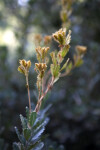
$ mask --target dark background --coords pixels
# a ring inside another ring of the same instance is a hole
[[[88,50],[84,58],[84,64],[79,68],[74,69],[70,75],[59,80],[55,85],[51,92],[46,105],[52,102],[52,106],[49,111],[50,122],[48,124],[45,133],[49,135],[48,139],[52,143],[56,142],[56,144],[65,146],[65,150],[100,150],[100,0],[76,0],[73,4],[72,8],[73,8],[72,14],[70,17],[71,23],[72,37],[70,53],[70,57],[72,55],[76,45],[86,45]],[[14,141],[18,141],[17,137],[15,133],[14,126],[18,126],[21,130],[19,114],[25,114],[25,108],[28,104],[26,87],[25,86],[25,80],[23,76],[17,72],[18,64],[19,59],[31,59],[33,64],[31,68],[29,80],[30,84],[31,98],[33,103],[36,104],[35,92],[36,86],[36,74],[34,71],[34,62],[36,62],[35,51],[34,39],[33,37],[35,33],[40,33],[43,35],[47,34],[51,34],[60,28],[61,28],[60,11],[61,11],[60,0],[26,0],[1,0],[0,3],[0,150],[12,150],[12,144]]]

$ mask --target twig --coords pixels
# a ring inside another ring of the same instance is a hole
[[[48,92],[52,87],[54,83],[54,77],[52,77],[51,81],[48,85],[46,90],[45,91],[43,95],[42,93],[42,95],[38,101],[34,111],[37,112],[40,110],[41,104],[43,99],[46,95]]]
[[[29,111],[31,114],[31,102],[30,95],[29,84],[28,77],[28,73],[26,76],[26,82],[28,94],[29,106]]]
[[[43,88],[44,90],[46,86],[46,82],[51,72],[50,69],[49,69],[46,74],[44,78],[46,80],[43,80]]]

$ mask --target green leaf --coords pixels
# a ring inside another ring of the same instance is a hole
[[[54,77],[54,64],[51,64],[50,68],[51,72],[51,73]]]
[[[71,61],[70,61],[66,68],[66,73],[70,73],[70,72],[73,67],[73,65]]]
[[[50,55],[52,59],[53,64],[56,65],[57,63],[56,56],[55,52],[51,52]]]
[[[70,71],[71,70],[73,65],[72,66],[72,62],[70,62],[67,67]]]
[[[15,130],[18,137],[21,143],[24,145],[26,144],[26,141],[23,135],[20,135],[19,131],[18,130],[16,126],[15,129]]]
[[[34,135],[32,139],[33,141],[38,140],[44,131],[45,130],[44,126],[42,126],[38,128],[34,131]]]
[[[37,113],[35,112],[31,112],[30,116],[29,117],[29,125],[32,127],[36,119]]]
[[[50,69],[51,67],[51,73],[54,77],[55,78],[59,77],[60,71],[60,65],[56,64],[58,65],[51,64]]]
[[[64,70],[66,67],[69,61],[69,57],[66,62],[63,66],[60,71]]]
[[[29,109],[30,108],[26,107],[26,116],[28,121],[29,119],[29,114],[30,116],[29,110]]]
[[[24,150],[24,146],[22,144],[14,142],[13,145],[13,150]]]
[[[18,69],[19,72],[25,74],[25,69],[21,66],[19,66]]]
[[[34,150],[41,150],[43,148],[44,144],[45,143],[38,141],[40,142],[36,142],[33,146],[32,144],[28,149],[29,150],[33,150],[34,147]]]
[[[31,134],[31,130],[27,128],[25,129],[23,130],[25,131],[23,131],[25,139],[28,140],[30,138]]]
[[[67,45],[63,48],[62,53],[63,54],[61,54],[63,58],[66,56],[69,51],[70,46],[68,45]]]
[[[20,113],[20,117],[22,125],[22,126],[24,129],[27,128],[27,121],[25,117],[23,117]]]
[[[13,144],[13,150],[20,150],[19,145],[19,143],[18,145],[15,141]]]
[[[39,143],[40,142],[36,142],[36,143],[29,146],[28,150],[30,150],[37,146]]]
[[[75,66],[78,67],[79,67],[83,64],[83,60],[81,59],[80,59],[76,62]]]

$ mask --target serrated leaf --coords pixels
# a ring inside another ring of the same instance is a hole
[[[15,130],[18,137],[20,141],[24,146],[26,142],[24,136],[20,134],[16,126],[15,129]]]
[[[31,113],[29,117],[29,125],[32,127],[36,119],[37,114],[35,113],[37,112],[31,112]]]
[[[30,137],[31,135],[31,130],[27,128],[23,130],[24,136],[27,141]]]
[[[22,125],[23,129],[27,128],[27,121],[25,117],[23,117],[20,113],[20,118]]]
[[[60,71],[64,70],[66,68],[69,61],[69,57],[63,66]]]

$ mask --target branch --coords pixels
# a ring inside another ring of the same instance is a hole
[[[52,77],[51,81],[48,85],[47,88],[44,93],[40,98],[38,101],[34,111],[37,112],[40,110],[41,104],[43,99],[46,95],[48,92],[52,87],[54,83],[54,77]]]

